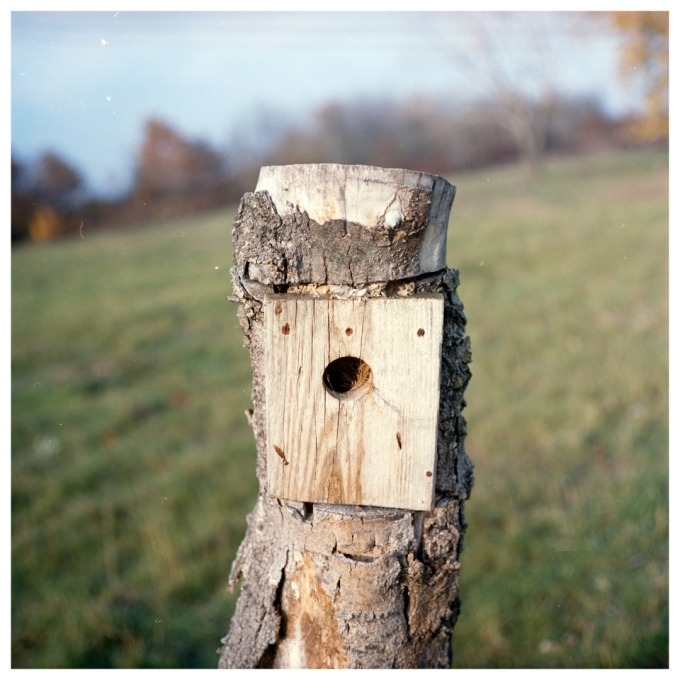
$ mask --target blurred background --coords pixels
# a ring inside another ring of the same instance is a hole
[[[226,592],[227,575],[257,493],[252,435],[243,413],[250,405],[250,366],[230,296],[231,229],[239,198],[254,188],[261,165],[324,162],[401,167],[441,174],[458,187],[449,229],[447,264],[459,270],[473,352],[473,378],[467,390],[468,451],[476,466],[463,559],[462,612],[454,632],[454,667],[628,668],[668,666],[668,12],[43,12],[11,12],[11,382],[12,665],[16,667],[215,668],[219,641],[226,634],[237,593]]]

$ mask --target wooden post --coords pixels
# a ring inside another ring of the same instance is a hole
[[[404,170],[323,164],[262,167],[256,191],[243,196],[234,227],[233,289],[253,371],[252,411],[247,412],[255,434],[260,493],[230,575],[231,587],[241,580],[241,592],[229,631],[220,650],[220,668],[443,668],[451,666],[451,632],[459,612],[458,583],[464,521],[463,504],[472,487],[472,465],[465,452],[464,390],[469,380],[470,348],[462,305],[456,293],[458,273],[445,267],[446,231],[455,188],[440,177]]]

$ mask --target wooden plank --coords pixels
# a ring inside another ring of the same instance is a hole
[[[269,294],[264,300],[268,486],[270,495],[287,500],[379,506],[421,510],[432,509],[436,464],[437,421],[444,298],[438,295],[347,300]],[[364,378],[363,384],[353,388],[350,378]]]

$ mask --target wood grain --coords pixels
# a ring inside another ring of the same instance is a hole
[[[265,372],[268,487],[270,495],[287,500],[428,510],[432,508],[436,466],[437,423],[443,314],[443,298],[435,295],[360,300],[328,299],[286,295],[268,295],[264,301],[265,341]],[[323,374],[330,362],[345,357],[358,357],[370,367],[370,381],[355,392],[333,393],[324,385]]]

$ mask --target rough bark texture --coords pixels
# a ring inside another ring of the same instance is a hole
[[[464,390],[469,380],[470,348],[462,305],[457,295],[458,275],[454,269],[422,273],[422,252],[408,243],[428,217],[427,207],[433,204],[432,190],[399,186],[395,193],[410,195],[389,238],[375,225],[354,227],[341,221],[319,224],[298,206],[290,206],[283,218],[266,191],[244,195],[234,227],[235,266],[232,271],[235,300],[253,370],[252,410],[251,419],[257,446],[257,471],[261,492],[248,520],[247,533],[232,567],[230,585],[241,581],[241,592],[229,631],[220,650],[220,668],[445,668],[451,665],[451,633],[459,611],[458,584],[464,520],[463,505],[472,487],[472,465],[465,452]],[[444,296],[444,333],[442,349],[435,505],[432,512],[280,501],[268,495],[266,469],[267,452],[262,300],[267,292],[338,297],[408,296],[421,293],[438,293]],[[407,271],[419,272],[414,279],[402,274]]]
[[[270,188],[246,194],[243,198],[233,237],[236,267],[240,277],[268,285],[304,283],[355,285],[381,281],[395,281],[443,269],[445,265],[445,241],[448,216],[456,189],[444,180],[435,176],[405,171],[375,174],[375,168],[326,164],[315,166],[287,166],[262,168],[258,187]]]

